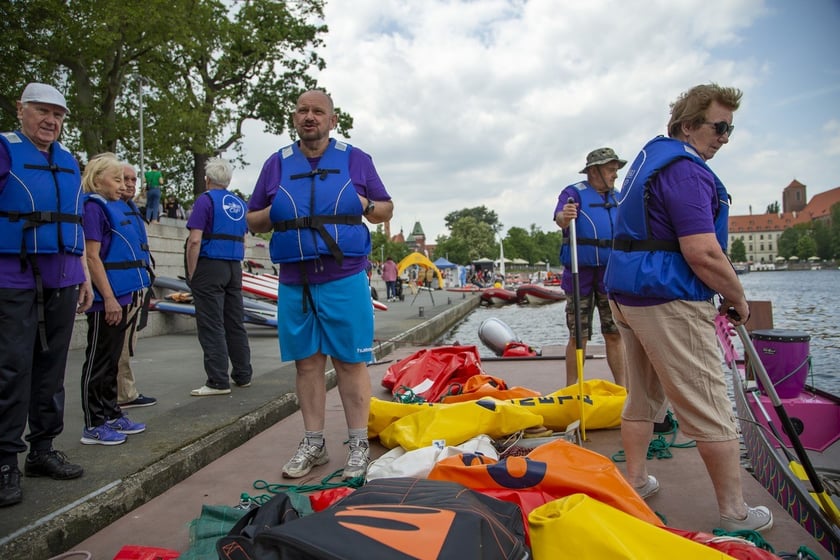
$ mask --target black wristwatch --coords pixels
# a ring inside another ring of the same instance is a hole
[[[369,200],[367,205],[363,213],[365,215],[367,215],[371,213],[375,208],[375,203],[373,200]]]

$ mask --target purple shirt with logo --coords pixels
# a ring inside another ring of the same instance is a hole
[[[374,201],[391,201],[390,197],[376,170],[371,157],[366,153],[354,146],[349,155],[349,172],[357,194]],[[368,264],[368,257],[345,257],[341,265],[330,255],[321,255],[319,261],[309,261],[305,262],[306,279],[311,284],[319,284],[347,277],[366,269]],[[265,162],[248,205],[248,211],[257,211],[271,206],[279,186],[281,175],[281,160],[279,152],[275,152]],[[303,273],[299,263],[286,263],[278,265],[280,283],[298,285],[303,284]],[[316,169],[321,158],[309,158],[312,169]]]
[[[651,182],[648,203],[649,223],[651,238],[662,240],[676,240],[681,237],[707,233],[715,233],[714,218],[719,205],[715,187],[715,179],[707,170],[687,159],[679,159],[661,171]],[[648,306],[661,304],[670,301],[665,299],[636,297],[623,294],[615,294],[613,298],[621,304],[633,306]]]
[[[81,284],[86,280],[81,256],[62,253],[57,254],[39,255],[35,257],[42,279],[45,288],[62,288]],[[35,279],[31,265],[22,270],[19,255],[9,254],[0,254],[0,288],[25,289],[35,289]],[[9,176],[11,165],[10,157],[5,145],[0,144],[0,193],[5,187]],[[48,162],[48,154],[44,152],[45,162]]]

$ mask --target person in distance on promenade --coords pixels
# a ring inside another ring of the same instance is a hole
[[[251,357],[247,331],[244,325],[244,314],[242,290],[242,263],[245,253],[245,236],[247,232],[246,203],[228,189],[233,175],[233,168],[229,162],[220,158],[212,158],[207,161],[205,171],[207,190],[196,199],[193,211],[186,225],[189,232],[186,247],[186,272],[194,300],[198,338],[203,351],[206,381],[203,386],[191,391],[192,396],[211,396],[229,394],[231,377],[236,387],[250,387],[252,376]]]
[[[162,192],[162,187],[164,180],[161,172],[157,164],[152,164],[151,169],[144,172],[146,200],[146,220],[149,224],[153,221],[160,222],[160,216]]]
[[[20,130],[0,134],[0,412],[0,507],[20,503],[23,499],[17,455],[28,449],[23,439],[28,419],[29,433],[25,438],[30,447],[23,469],[27,477],[48,477],[58,480],[74,479],[83,475],[83,467],[70,462],[63,452],[53,449],[53,440],[63,431],[65,394],[64,384],[66,363],[76,314],[88,310],[93,298],[88,272],[85,264],[80,170],[76,158],[58,141],[66,117],[69,113],[65,97],[53,86],[41,83],[29,83],[16,104]]]
[[[82,182],[86,194],[84,206],[84,225],[86,256],[94,290],[94,302],[87,314],[88,329],[86,350],[81,379],[81,390],[84,425],[81,444],[114,446],[124,443],[128,434],[137,434],[146,430],[145,424],[131,421],[122,411],[117,402],[117,379],[120,358],[126,336],[128,307],[138,294],[150,286],[150,255],[135,224],[125,218],[132,210],[122,198],[124,165],[112,154],[101,154],[92,158],[85,167]]]
[[[585,167],[579,172],[587,175],[587,179],[568,186],[559,195],[554,217],[556,224],[563,229],[563,243],[561,247],[560,258],[564,266],[562,287],[566,295],[566,320],[570,335],[566,348],[566,385],[577,383],[575,315],[575,306],[572,276],[571,246],[569,240],[569,224],[575,219],[580,297],[579,301],[583,347],[584,354],[587,342],[591,337],[594,311],[597,306],[604,340],[608,364],[616,384],[625,385],[624,350],[618,328],[613,319],[603,279],[611,248],[615,217],[617,210],[615,182],[619,171],[626,163],[609,147],[594,149],[587,155]]]
[[[669,401],[685,435],[693,439],[710,476],[718,504],[721,527],[727,531],[771,529],[774,519],[765,506],[749,507],[744,502],[741,481],[739,438],[715,336],[714,316],[735,310],[729,321],[738,326],[749,318],[749,309],[742,286],[726,255],[729,197],[724,185],[707,164],[731,138],[733,114],[740,106],[741,90],[709,84],[696,86],[683,93],[672,105],[667,137],[658,136],[646,144],[627,172],[620,198],[613,245],[605,277],[612,310],[625,345],[628,395],[622,415],[621,433],[626,456],[626,477],[644,498],[659,490],[659,482],[647,473],[646,456],[655,421],[662,421]],[[717,294],[723,299],[719,311],[712,298]]]
[[[367,427],[371,390],[367,363],[372,361],[373,313],[366,271],[367,257],[371,249],[370,233],[362,218],[373,224],[388,221],[393,215],[393,205],[368,153],[329,136],[338,123],[332,100],[324,91],[310,90],[299,96],[292,122],[300,140],[275,152],[265,163],[250,201],[248,219],[251,230],[257,232],[274,231],[269,249],[272,261],[279,264],[278,310],[278,331],[282,361],[294,360],[297,368],[296,387],[306,433],[297,451],[282,469],[283,477],[294,478],[305,476],[313,467],[329,461],[324,439],[326,387],[324,379],[327,355],[334,366],[349,433],[349,456],[343,472],[344,479],[364,477],[369,460]]]
[[[381,275],[383,280],[386,284],[386,296],[388,302],[396,301],[397,296],[396,291],[396,286],[398,273],[398,269],[397,265],[391,256],[388,256],[382,266],[382,270]]]

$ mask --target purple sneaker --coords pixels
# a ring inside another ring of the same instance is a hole
[[[146,424],[133,422],[125,415],[118,418],[107,422],[108,426],[115,431],[121,434],[137,434],[146,430]]]
[[[114,431],[111,426],[107,423],[102,425],[91,428],[85,428],[81,440],[81,444],[91,445],[95,444],[104,445],[118,445],[124,443],[127,439],[125,435]]]

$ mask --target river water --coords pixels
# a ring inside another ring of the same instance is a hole
[[[777,271],[753,272],[740,276],[748,299],[772,301],[774,328],[800,331],[811,336],[810,345],[813,377],[808,382],[833,394],[840,394],[840,288],[840,270],[830,270]],[[519,339],[533,346],[567,344],[568,331],[565,325],[565,303],[559,302],[543,306],[511,305],[500,307],[484,307],[477,309],[440,339],[437,344],[475,344],[484,358],[494,356],[493,352],[482,344],[477,336],[479,327],[486,318],[496,317],[511,327]],[[596,316],[592,344],[603,344]]]

